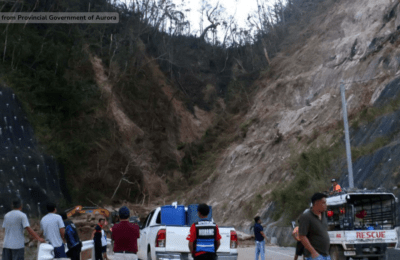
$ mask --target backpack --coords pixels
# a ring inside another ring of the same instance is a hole
[[[67,243],[68,248],[70,249],[81,243],[76,227],[73,223],[69,221],[70,222],[65,223],[65,239]]]

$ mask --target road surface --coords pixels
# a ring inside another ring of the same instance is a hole
[[[270,246],[266,246],[266,259],[264,260],[293,260],[295,252],[295,248],[293,247],[282,247]],[[255,258],[255,246],[250,246],[252,247],[248,247],[238,248],[238,260],[254,260]],[[387,253],[387,256],[385,260],[399,260],[400,258],[400,250],[390,249],[389,249]],[[298,258],[301,259],[303,258]]]
[[[271,246],[267,246],[265,247],[266,251],[266,256],[265,260],[293,260],[295,252],[295,248],[293,247],[283,247]],[[255,258],[255,248],[253,245],[252,247],[248,247],[238,248],[238,260],[254,260]]]

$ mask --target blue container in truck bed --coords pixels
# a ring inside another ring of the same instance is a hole
[[[162,208],[158,207],[148,215],[146,224],[140,231],[140,237],[138,240],[138,250],[137,255],[138,259],[147,260],[145,259],[185,260],[192,259],[191,254],[189,250],[187,237],[190,231],[190,226],[186,225],[176,225],[177,224],[182,224],[184,208],[187,213],[187,207],[178,207],[178,203],[173,203],[173,204],[163,208],[164,223],[166,215],[168,220],[171,216],[173,225],[161,225],[161,214]],[[237,235],[233,227],[219,227],[219,232],[222,237],[220,246],[217,252],[217,256],[219,260],[238,260],[237,245]],[[191,207],[193,213],[197,213],[197,205]],[[178,214],[181,223],[175,219]]]
[[[185,207],[181,205],[174,206],[168,205],[166,206],[162,206],[161,209],[161,224],[166,225],[175,226],[173,225],[178,225],[182,226],[186,225],[186,216]]]
[[[190,226],[194,223],[198,222],[200,219],[198,216],[197,212],[198,204],[192,204],[188,206],[187,215],[187,224]],[[212,208],[213,207],[209,206],[210,211],[206,219],[204,220],[211,221],[212,219]]]

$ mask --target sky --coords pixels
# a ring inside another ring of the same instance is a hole
[[[209,2],[212,6],[216,6],[218,2],[226,9],[227,16],[231,15],[235,15],[240,25],[244,27],[246,18],[248,14],[256,10],[257,6],[257,0],[236,0],[238,1],[232,0],[209,0]],[[200,14],[198,10],[202,9],[201,8],[201,0],[185,0],[185,2],[188,1],[188,6],[192,9],[191,14],[191,18],[195,27],[198,28],[200,21]],[[210,22],[206,21],[205,26]],[[174,1],[180,1],[176,0]]]
[[[246,26],[246,21],[249,13],[251,13],[257,10],[257,0],[207,0],[213,7],[217,5],[217,2],[225,8],[226,16],[227,17],[231,15],[236,17],[236,19],[238,22],[239,26],[245,28]],[[183,0],[184,5],[191,9],[190,15],[190,19],[193,30],[199,30],[200,18],[200,12],[202,0]],[[275,4],[275,0],[260,0],[260,2],[263,2],[269,5]],[[181,4],[182,0],[173,0],[177,5]],[[204,23],[204,28],[210,24],[207,20]],[[206,17],[203,18],[206,19]]]
[[[224,8],[223,20],[228,21],[228,16],[234,16],[239,28],[248,28],[247,23],[246,23],[248,15],[256,11],[257,9],[257,0],[206,0],[213,8],[218,4]],[[200,26],[201,16],[200,11],[203,0],[172,0],[173,3],[177,5],[179,10],[185,10],[190,9],[190,12],[185,12],[185,16],[189,17],[191,33],[200,36]],[[271,6],[278,0],[259,0],[259,2]],[[203,29],[207,27],[210,23],[204,13],[204,18]],[[119,0],[128,4],[129,3],[136,0]],[[217,30],[217,37],[220,37],[218,29]],[[283,0],[284,4],[287,0]],[[140,2],[144,0],[138,0]],[[184,7],[181,6],[183,3]]]

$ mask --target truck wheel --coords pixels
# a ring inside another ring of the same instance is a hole
[[[333,245],[330,248],[330,252],[331,260],[345,260],[348,258],[344,256],[344,251],[342,247],[341,246]]]

